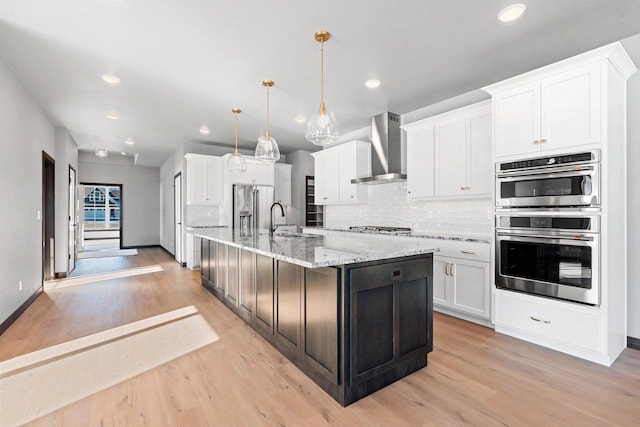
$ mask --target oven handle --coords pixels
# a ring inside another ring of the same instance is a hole
[[[533,241],[550,243],[571,242],[592,242],[595,240],[593,236],[583,235],[567,235],[563,234],[559,235],[537,234],[524,234],[520,233],[516,234],[500,232],[498,231],[496,236],[511,238],[510,240],[527,241]]]
[[[593,175],[594,167],[588,167],[578,170],[556,171],[551,172],[547,171],[536,173],[504,174],[500,174],[496,177],[502,182],[507,182],[529,180],[534,180],[542,178],[547,179],[582,176],[589,176]]]
[[[524,178],[531,176],[537,178],[541,176],[557,177],[581,175],[585,175],[596,170],[596,165],[579,165],[575,166],[553,167],[538,169],[533,169],[503,172],[497,172],[497,178],[507,178],[511,177]]]

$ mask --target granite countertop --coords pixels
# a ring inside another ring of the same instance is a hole
[[[337,228],[315,227],[302,227],[308,229],[323,230],[337,232],[342,232],[358,234],[374,234],[387,236],[408,237],[443,240],[459,241],[466,242],[482,243],[491,244],[491,237],[480,235],[464,235],[451,233],[423,232],[412,232],[408,234],[394,234],[382,232],[378,233],[370,231],[354,230]]]
[[[186,226],[187,230],[192,229],[215,228],[227,228],[227,226],[225,225],[221,225],[201,224],[189,224],[187,225]]]
[[[241,236],[239,230],[233,230],[229,228],[207,228],[190,231],[194,235],[273,258],[309,268],[314,268],[350,264],[431,253],[438,251],[435,247],[420,246],[415,244],[404,242],[391,243],[383,245],[372,245],[371,242],[354,237],[320,236],[305,235],[297,233],[281,234],[270,239],[267,230],[262,230],[253,236],[245,237]]]

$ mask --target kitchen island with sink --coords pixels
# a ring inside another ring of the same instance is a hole
[[[270,237],[267,231],[247,236],[241,235],[239,230],[223,228],[195,230],[191,232],[201,238],[201,266],[202,284],[344,407],[427,365],[427,353],[432,350],[433,254],[438,249],[403,243],[378,245],[358,238],[308,235],[293,233]]]

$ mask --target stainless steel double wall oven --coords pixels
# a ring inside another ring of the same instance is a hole
[[[600,150],[500,163],[496,165],[496,287],[598,306],[600,299],[600,212],[601,208],[600,161]]]

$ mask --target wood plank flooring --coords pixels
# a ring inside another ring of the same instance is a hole
[[[77,271],[96,273],[111,269],[160,264],[165,271],[53,290],[41,296],[0,338],[0,361],[177,309],[193,305],[215,330],[220,340],[41,417],[29,424],[37,426],[122,425],[173,426],[246,425],[331,426],[505,425],[514,426],[537,425],[625,426],[638,425],[640,418],[640,351],[627,349],[610,369],[496,333],[490,329],[436,313],[434,321],[434,348],[427,367],[346,408],[342,408],[216,299],[200,286],[199,274],[181,267],[161,249],[141,249],[138,256],[106,259],[106,264],[90,260],[81,260]]]

